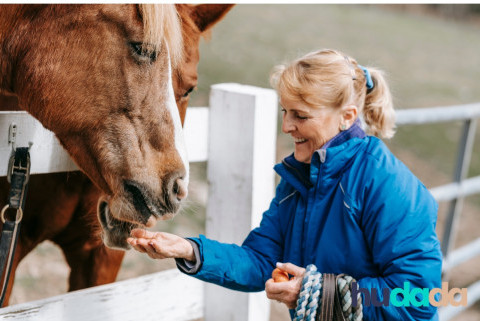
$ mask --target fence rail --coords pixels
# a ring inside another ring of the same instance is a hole
[[[69,321],[111,321],[116,320],[135,321],[139,320],[186,321],[202,318],[204,313],[204,307],[203,296],[204,286],[202,282],[185,275],[175,270],[168,270],[127,280],[77,291],[45,299],[20,304],[0,309],[0,320],[23,321],[50,321],[54,320]]]
[[[459,144],[456,167],[452,183],[429,189],[438,202],[449,202],[450,206],[447,215],[442,242],[442,252],[444,257],[443,270],[443,278],[448,279],[450,270],[454,267],[480,255],[480,237],[464,246],[454,250],[454,243],[458,228],[458,224],[465,197],[480,193],[480,176],[466,178],[472,156],[477,120],[480,116],[480,103],[466,105],[403,110],[397,112],[397,125],[415,125],[457,121],[463,121],[463,129]],[[449,307],[440,309],[440,320],[445,321],[449,320],[460,313],[480,299],[480,281],[468,286],[468,307]]]
[[[397,117],[396,121],[397,125],[429,124],[434,123],[447,122],[463,120],[463,121],[473,119],[480,118],[480,103],[472,103],[474,104],[457,105],[453,106],[424,108],[406,109],[397,111]]]

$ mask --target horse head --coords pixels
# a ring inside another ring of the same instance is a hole
[[[127,248],[125,240],[133,226],[152,226],[157,219],[170,219],[178,210],[182,200],[186,197],[188,184],[188,162],[183,141],[181,125],[184,118],[189,93],[197,82],[198,44],[200,35],[215,22],[201,24],[196,12],[207,7],[176,5],[182,19],[181,25],[174,5],[5,5],[0,14],[0,87],[3,92],[17,96],[20,107],[34,116],[47,128],[53,131],[78,165],[103,192],[97,208],[107,246]]]

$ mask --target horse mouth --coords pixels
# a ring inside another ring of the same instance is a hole
[[[131,249],[126,240],[130,236],[131,229],[138,228],[153,227],[158,220],[164,220],[171,219],[177,211],[179,206],[165,200],[155,200],[147,188],[137,182],[126,180],[123,185],[124,189],[123,198],[124,205],[116,206],[111,202],[111,198],[107,196],[100,198],[98,205],[98,218],[102,228],[102,239],[106,246],[113,248]],[[124,209],[123,213],[118,212],[119,209]],[[161,204],[165,201],[165,205]]]
[[[130,245],[126,241],[129,236],[132,229],[135,228],[140,227],[140,224],[136,224],[131,222],[123,221],[115,218],[110,212],[107,201],[100,200],[98,207],[98,216],[102,229],[102,238],[105,245],[111,248],[130,249]]]
[[[154,225],[157,219],[162,219],[167,212],[166,207],[162,206],[153,200],[153,198],[146,188],[142,185],[134,181],[128,180],[124,182],[124,189],[126,193],[128,199],[133,205],[135,209],[140,215],[140,222],[148,227],[150,227]]]

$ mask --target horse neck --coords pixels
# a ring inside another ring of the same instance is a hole
[[[22,45],[22,39],[28,39],[29,25],[40,12],[51,5],[25,4],[4,4],[0,6],[0,91],[12,92],[14,84],[12,82],[15,70],[15,63],[18,58]]]
[[[14,39],[18,38],[17,35],[20,23],[18,18],[22,15],[24,5],[14,4],[5,4],[0,6],[0,80],[0,92],[6,92],[10,93],[13,92],[13,86],[12,82],[13,74],[16,44],[14,43]]]

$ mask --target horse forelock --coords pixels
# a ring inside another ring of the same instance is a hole
[[[173,4],[138,4],[143,21],[144,29],[144,42],[148,44],[152,44],[161,48],[162,39],[164,39],[168,47],[173,66],[175,66],[181,61],[183,52],[183,45],[180,18]]]

